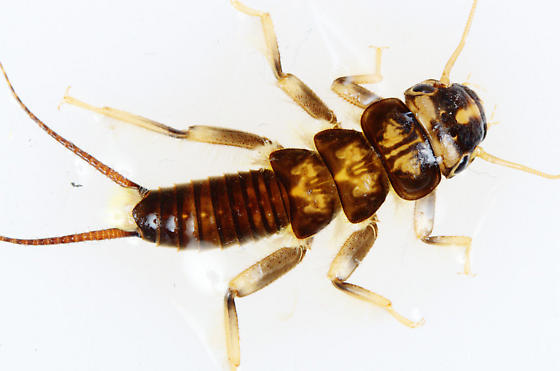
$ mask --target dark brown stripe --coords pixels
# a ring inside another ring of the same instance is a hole
[[[225,178],[223,177],[213,177],[209,180],[213,205],[214,213],[216,217],[216,222],[221,242],[224,247],[238,242],[231,208],[226,185]]]
[[[179,222],[181,226],[181,230],[183,231],[181,238],[181,246],[186,247],[191,241],[195,242],[197,247],[200,240],[200,224],[197,212],[196,200],[193,181],[189,183],[180,186],[181,194],[178,194],[178,199],[182,201],[182,212],[179,216]]]
[[[399,158],[409,153],[409,152],[413,152],[417,153],[418,151],[417,144],[419,143],[414,143],[419,137],[415,133],[411,133],[407,138],[403,139],[403,141],[392,147],[388,152],[385,158],[387,161],[391,161],[393,163]]]
[[[231,211],[234,228],[237,239],[240,243],[242,243],[240,237],[241,232],[240,230],[237,213],[238,211],[236,208],[235,200],[232,194],[231,184],[230,183],[227,175],[224,175],[224,179],[227,196],[229,202],[229,206]]]
[[[257,197],[259,204],[259,209],[266,229],[268,233],[275,233],[278,229],[275,222],[270,200],[268,197],[268,193],[266,189],[266,186],[262,177],[262,173],[258,171],[251,171],[252,178],[254,186],[256,191]]]
[[[266,189],[271,202],[272,209],[276,224],[279,229],[289,224],[289,220],[285,210],[281,196],[281,192],[275,179],[272,172],[267,171],[263,173],[263,177],[266,184]]]
[[[199,241],[203,241],[205,236],[203,231],[202,224],[202,217],[200,213],[201,207],[201,196],[200,198],[201,190],[201,182],[199,181],[194,181],[192,182],[193,186],[193,193],[195,204],[195,208],[196,214],[197,224],[199,228],[198,231]]]
[[[213,178],[209,178],[208,183],[209,181],[209,187],[210,197],[212,205],[212,208],[214,212],[216,225],[216,229],[220,240],[220,244],[224,247],[224,237],[223,237],[221,221],[219,209],[217,203],[217,195],[214,189],[213,184]]]
[[[249,239],[254,238],[252,226],[247,208],[247,202],[242,188],[239,174],[227,174],[225,178],[227,186],[228,194],[236,228],[238,240],[242,243]]]
[[[248,213],[250,217],[251,226],[255,236],[260,237],[265,236],[269,234],[265,228],[257,196],[256,190],[253,184],[252,177],[250,173],[239,173],[241,184],[244,194],[246,201],[246,205]]]
[[[178,188],[174,184],[175,198],[177,214],[177,247],[180,248],[186,245],[185,237],[184,234],[185,232],[183,220],[183,201],[184,193],[183,189]]]
[[[288,223],[289,223],[291,210],[290,211],[290,206],[287,192],[284,186],[283,185],[275,175],[274,180],[274,181],[280,191],[280,195],[284,209],[286,213],[288,219]]]
[[[216,246],[221,246],[221,242],[216,221],[216,218],[211,197],[210,182],[209,179],[194,183],[200,183],[200,209],[197,214],[200,215],[201,235],[202,235],[200,240]]]

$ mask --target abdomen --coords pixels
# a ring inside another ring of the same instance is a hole
[[[202,247],[222,247],[255,239],[278,232],[289,224],[289,212],[286,192],[271,170],[262,170],[243,172],[200,180],[167,188],[149,191],[133,210],[133,217],[138,227],[138,233],[143,239],[165,246],[175,246],[179,248],[196,245],[200,242]]]

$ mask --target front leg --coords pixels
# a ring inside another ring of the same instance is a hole
[[[331,264],[328,275],[334,286],[343,292],[357,298],[371,303],[384,309],[400,322],[406,326],[413,328],[420,326],[424,323],[423,319],[417,322],[412,321],[395,311],[390,300],[374,292],[368,290],[360,286],[347,282],[347,280],[365,257],[375,242],[377,235],[377,224],[373,219],[366,227],[351,234],[344,244]]]
[[[340,77],[333,81],[331,88],[334,92],[347,101],[361,108],[367,108],[372,103],[381,99],[383,99],[375,93],[363,87],[359,84],[372,84],[380,82],[382,80],[381,67],[381,60],[383,47],[375,47],[376,51],[376,57],[375,72],[370,74],[354,75]]]
[[[434,190],[433,192],[415,202],[414,225],[417,238],[428,244],[444,246],[463,246],[465,249],[464,275],[472,275],[470,259],[471,248],[472,242],[472,238],[467,236],[431,236],[434,224],[435,209],[436,195]]]

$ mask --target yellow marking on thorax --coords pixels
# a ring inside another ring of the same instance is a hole
[[[369,194],[374,193],[378,190],[378,186],[377,182],[378,174],[370,172],[366,165],[366,158],[369,153],[368,151],[360,146],[350,143],[350,144],[338,150],[335,154],[335,156],[343,161],[342,169],[334,175],[334,178],[337,183],[346,181],[357,185],[352,191],[353,197],[362,197]]]
[[[317,176],[322,168],[313,164],[310,160],[306,160],[291,170],[291,174],[294,175],[299,176],[298,183],[291,189],[290,194],[293,197],[301,198],[306,200],[307,205],[303,208],[303,212],[307,214],[322,213],[328,209],[328,204],[329,196],[322,192],[321,186],[326,183],[321,181],[321,179]]]
[[[421,172],[421,165],[416,152],[415,151],[411,151],[400,156],[395,160],[391,170],[394,171],[399,170],[414,177],[420,176]]]
[[[356,143],[358,142],[353,142],[335,152],[335,156],[339,159],[344,160],[348,163],[351,163],[361,161],[368,153],[368,151]]]
[[[364,173],[364,175],[358,179],[358,182],[356,182],[356,186],[352,189],[352,196],[356,198],[363,197],[373,194],[377,192],[379,187],[377,180],[379,176],[377,173]]]
[[[383,133],[383,137],[380,144],[384,147],[388,148],[398,144],[402,141],[403,136],[403,132],[402,126],[391,119],[388,124]]]

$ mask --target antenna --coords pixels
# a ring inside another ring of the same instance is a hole
[[[479,158],[491,163],[502,166],[518,170],[532,174],[549,179],[560,179],[560,174],[557,175],[545,173],[538,170],[533,169],[523,165],[502,159],[488,153],[484,151],[481,147],[477,147],[474,152],[474,157]]]
[[[445,85],[448,86],[450,82],[449,78],[451,70],[455,63],[463,48],[465,44],[466,38],[469,33],[477,3],[478,0],[474,0],[469,15],[465,28],[458,46],[457,47],[446,64],[441,77],[440,82]]]

